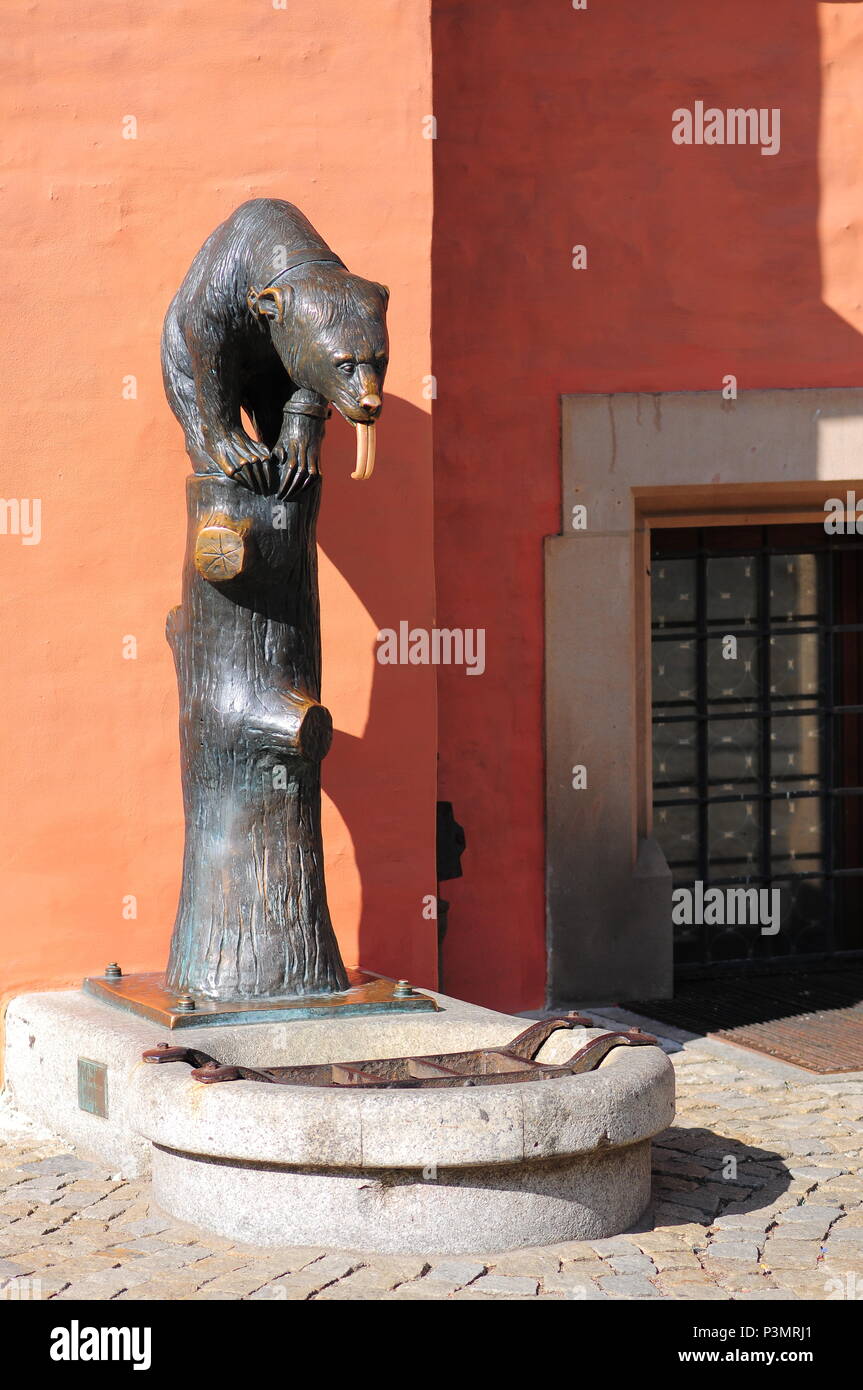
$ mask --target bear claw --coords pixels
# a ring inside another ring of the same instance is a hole
[[[250,439],[236,430],[224,440],[214,452],[217,464],[230,479],[256,493],[266,494],[270,489],[269,462],[269,451],[262,443]]]

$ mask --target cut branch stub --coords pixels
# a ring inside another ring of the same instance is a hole
[[[234,528],[226,524],[211,524],[202,528],[197,535],[194,552],[194,564],[199,574],[210,582],[217,583],[233,579],[241,573],[246,563],[246,548],[243,531],[249,529],[242,526]]]
[[[257,713],[248,719],[245,730],[246,737],[254,740],[260,754],[270,754],[277,759],[280,754],[294,753],[310,763],[320,763],[329,750],[332,741],[333,727],[331,713],[316,700],[295,690],[286,689],[279,691],[262,692]]]

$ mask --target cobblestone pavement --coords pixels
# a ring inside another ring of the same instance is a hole
[[[863,1075],[819,1077],[754,1057],[742,1050],[698,1039],[672,1054],[679,1086],[676,1124],[654,1142],[654,1203],[636,1229],[613,1239],[474,1256],[387,1256],[316,1249],[263,1250],[208,1237],[161,1214],[149,1204],[147,1182],[110,1174],[68,1152],[62,1142],[38,1132],[7,1110],[0,1123],[0,1297],[105,1300],[194,1299],[350,1300],[579,1299],[863,1299]]]

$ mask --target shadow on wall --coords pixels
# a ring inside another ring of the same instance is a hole
[[[452,890],[452,929],[445,944],[448,988],[484,1004],[511,1009],[535,1007],[546,983],[543,812],[543,537],[560,531],[559,396],[566,393],[716,390],[731,372],[740,388],[858,385],[863,378],[863,339],[823,298],[821,249],[832,268],[851,265],[855,236],[847,197],[855,145],[841,153],[855,111],[847,99],[849,77],[859,73],[857,0],[836,6],[828,33],[831,6],[812,0],[734,0],[713,9],[682,0],[656,5],[591,5],[581,12],[555,0],[538,0],[527,17],[519,0],[473,5],[460,0],[435,0],[433,7],[434,107],[436,116],[433,335],[439,398],[435,405],[435,540],[439,623],[486,627],[490,670],[481,682],[440,671],[440,797],[452,800],[471,842],[470,870]],[[677,145],[672,140],[673,112],[711,106],[781,110],[781,144],[775,155],[736,145]],[[843,274],[831,298],[853,317],[859,290],[853,274]],[[829,111],[822,113],[821,67],[829,62],[839,70]],[[573,247],[586,247],[587,270],[573,270]],[[822,198],[822,168],[831,186]]]
[[[423,916],[423,897],[436,894],[434,851],[435,819],[435,750],[434,695],[427,690],[436,673],[423,665],[381,665],[376,658],[378,642],[374,642],[366,721],[355,733],[336,728],[331,751],[322,764],[323,790],[334,803],[351,836],[361,887],[361,912],[358,957],[363,966],[432,986],[436,981],[437,936],[435,920]],[[354,434],[333,418],[324,447],[325,482],[318,532],[320,546],[369,615],[376,632],[408,620],[412,626],[428,627],[434,619],[428,610],[429,570],[433,562],[431,538],[412,525],[411,511],[426,486],[430,491],[429,415],[404,400],[385,393],[385,406],[378,429],[377,462],[373,479],[364,485],[349,479],[355,452]],[[323,667],[322,699],[328,705],[328,670],[339,660],[331,639]],[[333,900],[331,871],[327,868],[334,924],[340,933],[337,901]],[[428,769],[428,786],[417,785],[416,772],[419,765]],[[326,642],[328,623],[327,604],[322,602],[322,623]],[[426,879],[417,876],[417,862],[427,862]],[[331,839],[324,844],[328,858],[333,849]],[[394,921],[393,902],[401,904]]]

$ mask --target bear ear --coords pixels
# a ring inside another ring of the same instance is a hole
[[[384,301],[385,306],[387,306],[390,298],[390,291],[388,287],[380,283],[376,283],[376,287],[379,291]]]
[[[289,285],[282,286],[269,286],[260,290],[250,289],[247,295],[247,304],[250,310],[280,323],[284,321],[286,307],[293,293],[293,287]]]

